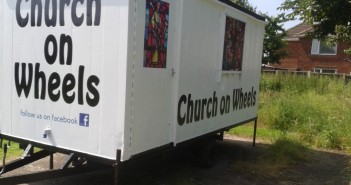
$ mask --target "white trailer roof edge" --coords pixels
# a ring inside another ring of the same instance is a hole
[[[234,9],[238,11],[247,16],[247,15],[252,19],[259,20],[261,23],[266,24],[265,19],[263,16],[256,14],[256,13],[242,7],[234,3],[229,0],[212,0],[214,1],[221,4],[226,6],[226,7]]]

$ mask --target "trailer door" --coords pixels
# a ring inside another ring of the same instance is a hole
[[[142,152],[170,143],[170,139],[172,116],[173,81],[174,51],[175,46],[174,41],[175,31],[175,1],[167,0],[158,1],[152,0],[136,1],[135,16],[134,20],[136,21],[135,49],[133,69],[132,106],[132,116],[131,137],[132,155]]]

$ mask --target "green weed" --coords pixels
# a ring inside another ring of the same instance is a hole
[[[278,75],[264,74],[260,84],[261,91],[259,97],[259,124],[264,127],[274,130],[279,130],[285,134],[293,136],[296,141],[304,143],[314,147],[330,149],[334,149],[350,151],[351,137],[349,137],[351,118],[351,85],[346,85],[343,79],[332,78],[323,76],[313,76],[309,77],[285,74]]]
[[[11,161],[9,160],[17,159],[23,152],[24,151],[19,148],[19,144],[17,143],[11,142],[9,143],[8,141],[4,141],[3,144],[4,146],[5,142],[8,146],[8,148],[6,156],[6,161]],[[4,147],[3,145],[0,149],[0,158],[1,162],[0,166],[2,166],[2,161],[4,154],[3,146]]]

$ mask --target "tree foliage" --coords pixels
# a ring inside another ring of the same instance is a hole
[[[351,18],[350,14],[351,10],[351,0],[285,0],[285,2],[281,5],[280,10],[291,10],[292,12],[286,16],[290,17],[288,18],[294,19],[298,18],[304,22],[313,25],[313,31],[309,36],[320,39],[325,39],[331,43],[337,43],[345,41],[350,42],[351,40]]]
[[[232,2],[252,12],[258,13],[257,12],[256,8],[257,10],[257,8],[251,5],[248,1],[249,0],[231,0]]]
[[[265,31],[263,47],[263,56],[262,63],[266,64],[271,63],[279,63],[279,61],[287,56],[286,46],[287,44],[285,40],[284,39],[287,35],[287,33],[283,27],[282,28],[282,23],[286,21],[285,16],[284,14],[281,14],[275,17],[273,16],[269,16],[265,15],[266,21],[267,23],[265,27]]]
[[[277,16],[268,16],[267,14],[257,11],[256,8],[249,3],[248,0],[232,0],[232,1],[240,6],[245,8],[262,16],[266,18],[266,22],[264,39],[263,48],[263,56],[262,63],[266,64],[271,63],[279,63],[280,60],[287,56],[287,52],[285,48],[286,46],[286,42],[284,38],[287,34],[285,29],[283,27],[283,23],[287,21],[284,14],[281,14]]]

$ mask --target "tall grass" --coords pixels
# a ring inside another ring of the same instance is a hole
[[[304,76],[300,76],[288,74],[272,75],[274,74],[263,74],[260,84],[261,93],[259,99],[259,123],[265,127],[271,129],[278,130],[288,137],[311,146],[321,148],[344,150],[351,151],[351,84],[345,84],[344,79],[339,79],[321,76],[312,76],[308,78]]]

